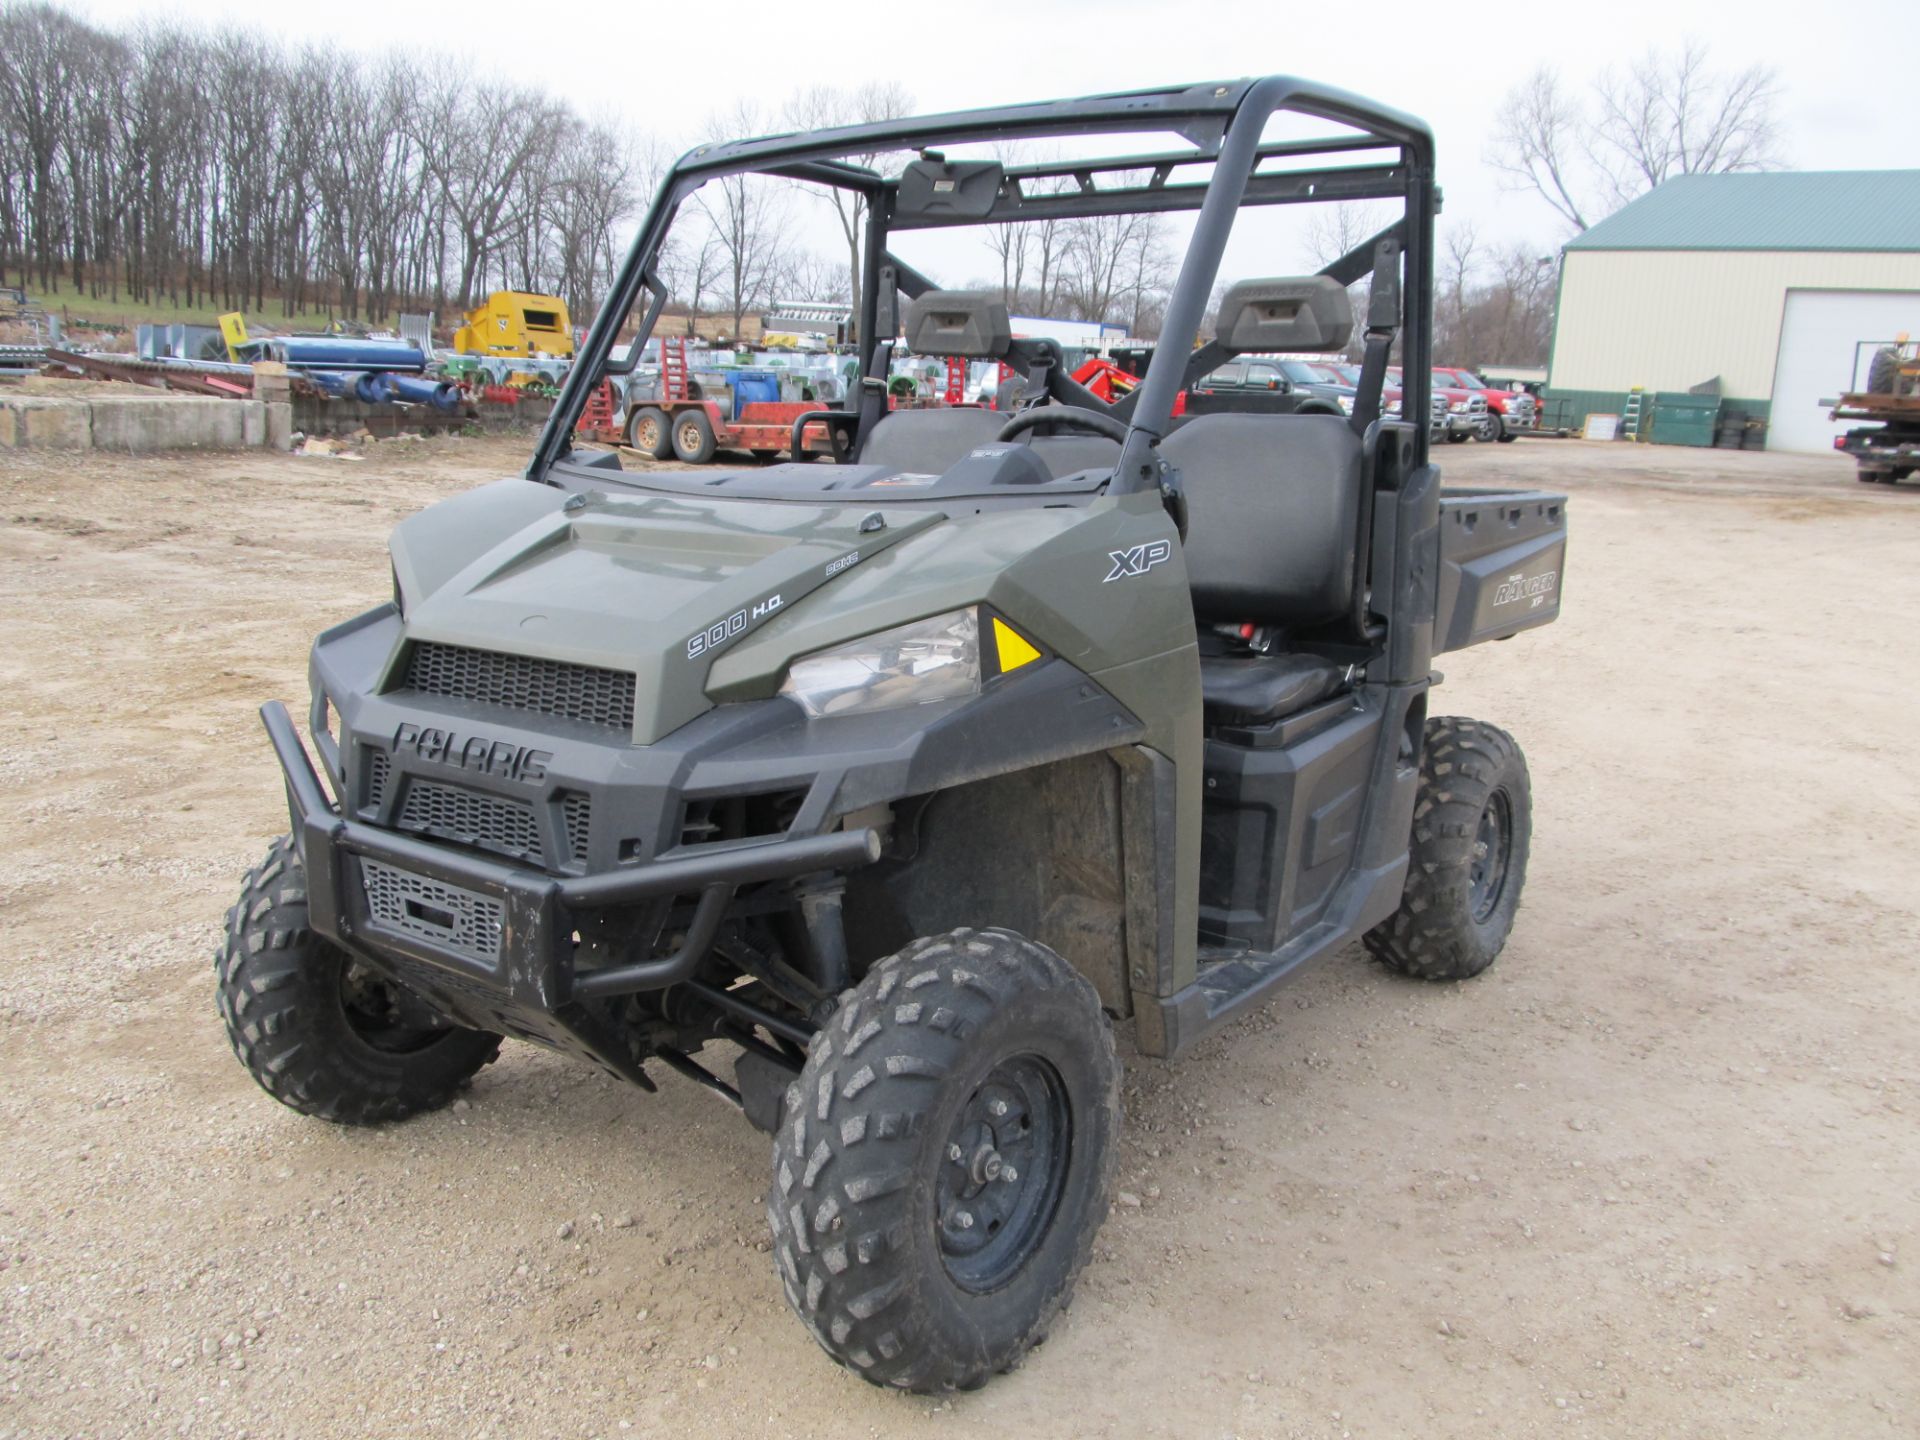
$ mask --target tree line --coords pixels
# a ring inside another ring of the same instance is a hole
[[[638,207],[645,164],[629,139],[610,125],[585,119],[563,102],[441,61],[365,60],[324,45],[289,47],[243,31],[207,32],[159,22],[111,32],[41,2],[0,5],[0,269],[25,286],[100,300],[266,310],[270,299],[284,316],[320,307],[350,318],[381,319],[400,309],[467,305],[495,286],[555,292],[589,313],[616,267],[619,233]]]
[[[605,294],[635,219],[673,151],[669,140],[580,115],[566,102],[441,59],[362,58],[326,45],[288,46],[242,30],[207,31],[159,22],[110,31],[38,0],[0,2],[0,272],[26,287],[96,299],[385,321],[398,310],[467,307],[496,287],[560,294],[583,319]],[[1577,231],[1676,172],[1761,168],[1776,163],[1778,81],[1769,68],[1716,72],[1703,46],[1690,42],[1572,88],[1552,69],[1537,70],[1508,95],[1484,158],[1510,185],[1537,193]],[[689,334],[706,315],[730,322],[730,336],[782,298],[859,303],[865,204],[856,194],[754,176],[713,181],[683,207],[658,268]],[[1176,268],[1164,216],[1134,215],[987,226],[980,288],[997,291],[1015,312],[1105,322],[1152,339]],[[1555,264],[1536,247],[1483,243],[1471,227],[1447,224],[1437,265],[1436,353],[1470,363],[1543,361],[1551,329]],[[775,113],[741,102],[701,127],[708,139],[895,119],[912,111],[914,98],[893,82],[800,90]],[[1323,264],[1386,223],[1375,206],[1315,207],[1305,249]],[[804,241],[825,231],[845,248],[823,257]],[[1048,158],[1027,147],[1008,147],[1007,164]],[[801,224],[795,205],[812,205],[827,224]],[[906,157],[848,156],[882,168]]]

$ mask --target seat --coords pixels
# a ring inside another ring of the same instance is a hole
[[[1254,624],[1297,630],[1336,621],[1351,612],[1355,596],[1358,525],[1364,480],[1363,443],[1342,417],[1326,415],[1213,414],[1194,418],[1162,440],[1158,451],[1179,473],[1189,509],[1185,556],[1197,619],[1207,623]]]
[[[941,474],[965,457],[972,448],[993,441],[1006,417],[983,409],[958,407],[893,411],[882,417],[855,457],[860,464],[884,466],[900,472]]]
[[[1203,702],[1209,718],[1219,722],[1251,724],[1275,720],[1295,713],[1342,690],[1347,683],[1345,667],[1314,654],[1290,653],[1271,655],[1202,655],[1200,662]]]

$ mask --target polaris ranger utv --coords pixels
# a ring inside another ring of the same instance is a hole
[[[768,1211],[779,1283],[822,1348],[870,1382],[922,1391],[970,1387],[1019,1361],[1063,1305],[1107,1209],[1120,1119],[1116,1024],[1145,1056],[1176,1057],[1269,998],[1290,975],[1357,940],[1391,969],[1443,981],[1483,971],[1508,939],[1529,859],[1529,777],[1515,742],[1486,723],[1429,716],[1434,655],[1550,622],[1559,611],[1566,503],[1551,493],[1441,491],[1424,426],[1381,418],[1382,379],[1397,348],[1413,417],[1428,411],[1435,159],[1423,124],[1345,93],[1282,76],[963,113],[699,147],[668,173],[525,473],[439,503],[396,527],[393,599],[320,635],[311,653],[310,756],[283,706],[263,706],[293,818],[230,912],[217,982],[234,1049],[265,1090],[301,1112],[344,1123],[384,1123],[443,1104],[511,1037],[569,1053],[647,1091],[664,1068],[719,1092],[774,1136]],[[833,461],[666,473],[572,443],[586,400],[649,334],[667,300],[661,246],[699,186],[746,173],[864,198],[863,378],[852,405],[800,419],[832,434]],[[1072,382],[1053,343],[1015,339],[999,300],[939,288],[895,253],[910,231],[1186,211],[1192,234],[1151,365],[1133,392],[1106,404]],[[1355,324],[1347,286],[1373,276],[1353,415],[1170,415],[1182,387],[1243,352],[1340,352]],[[1197,346],[1233,225],[1265,205],[1395,199],[1400,218],[1316,276],[1233,280]],[[1030,379],[1033,401],[1013,415],[972,408],[889,410],[885,379],[901,339],[912,354],[997,359]],[[1144,133],[1147,149],[1029,166],[988,158],[1008,141],[1099,142]]]

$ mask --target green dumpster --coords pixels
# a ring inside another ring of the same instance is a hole
[[[1722,400],[1721,396],[1705,396],[1686,393],[1662,393],[1656,396],[1653,407],[1650,438],[1652,443],[1704,447],[1714,445]]]

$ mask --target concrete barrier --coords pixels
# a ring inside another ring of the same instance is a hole
[[[291,448],[292,410],[288,403],[149,394],[69,399],[43,396],[0,397],[0,448],[55,450],[95,449],[130,454],[186,449]]]
[[[55,450],[79,450],[91,447],[91,413],[87,402],[36,396],[18,396],[0,401],[0,444],[7,447]]]

